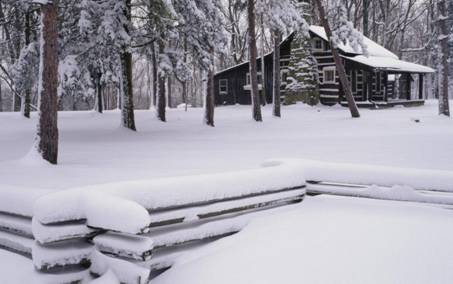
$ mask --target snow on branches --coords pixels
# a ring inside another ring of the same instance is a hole
[[[368,54],[367,46],[364,42],[364,38],[362,33],[355,29],[353,23],[348,20],[347,15],[346,9],[342,4],[338,8],[337,18],[334,22],[332,33],[332,41],[336,48],[340,44],[348,45],[348,44],[356,51],[361,53],[367,56]]]
[[[258,0],[256,6],[257,14],[262,16],[263,20],[266,24],[269,29],[280,32],[282,34],[287,34],[294,31],[298,31],[302,30],[308,33],[308,26],[303,17],[302,11],[296,7],[294,1],[290,0]]]

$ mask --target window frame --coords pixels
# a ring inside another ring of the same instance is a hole
[[[334,66],[328,66],[323,68],[323,84],[335,84],[336,82],[336,67]],[[333,80],[327,80],[327,77],[325,73],[333,71]]]
[[[229,88],[228,84],[228,82],[229,84],[228,79],[219,79],[219,94],[222,95],[227,95],[228,93],[228,86]],[[222,87],[226,88],[225,89],[225,91],[222,91]],[[223,87],[222,83],[226,83]]]
[[[250,72],[247,72],[246,75],[246,83],[245,85],[247,86],[251,85],[251,79]],[[262,72],[257,72],[258,85],[262,84],[263,82]]]
[[[323,40],[321,38],[315,37],[313,41],[313,49],[316,51],[324,51],[324,49]],[[320,47],[318,49],[317,44],[318,43],[320,43]]]
[[[287,79],[289,72],[289,70],[285,68],[280,70],[280,78],[281,86],[286,86],[287,84]]]

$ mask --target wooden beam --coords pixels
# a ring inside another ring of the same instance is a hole
[[[424,81],[424,77],[423,74],[419,74],[419,98],[420,100],[424,99],[423,88]]]

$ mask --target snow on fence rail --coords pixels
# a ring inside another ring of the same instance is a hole
[[[306,160],[288,159],[284,160],[271,160],[264,163],[263,166],[291,165],[299,169],[303,174],[307,182],[307,194],[326,194],[377,199],[414,202],[445,205],[453,205],[453,172],[449,171],[427,170],[378,166],[366,165],[357,165],[341,163],[330,163]]]
[[[79,188],[56,192],[25,190],[0,190],[1,201],[0,216],[0,246],[28,256],[39,271],[52,274],[58,272],[61,277],[57,282],[70,282],[87,278],[87,271],[110,278],[114,275],[120,283],[146,283],[153,269],[162,269],[171,265],[171,256],[186,245],[226,236],[240,231],[247,223],[250,218],[265,209],[269,209],[302,201],[305,194],[305,180],[298,167],[283,165],[240,172],[117,183]],[[159,259],[152,259],[155,253],[159,254]]]
[[[387,167],[326,163],[302,160],[267,161],[261,169],[239,172],[116,183],[79,188],[59,192],[3,187],[0,191],[0,247],[31,257],[35,267],[47,277],[52,276],[46,283],[72,282],[86,278],[89,273],[124,283],[145,283],[155,270],[168,268],[183,251],[196,247],[195,243],[200,243],[233,234],[241,230],[249,221],[263,210],[300,202],[307,192],[317,194],[321,193],[384,199],[411,201],[453,205],[452,188],[453,172],[403,169]],[[305,179],[309,182],[306,188]]]
[[[401,185],[408,186],[417,190],[421,190],[445,192],[449,192],[453,193],[453,171],[433,170],[394,167],[370,165],[341,163],[322,162],[318,161],[298,159],[283,159],[279,160],[269,160],[262,165],[265,166],[291,165],[300,170],[307,181],[317,181],[361,185],[376,185],[384,187],[391,187],[395,185]]]

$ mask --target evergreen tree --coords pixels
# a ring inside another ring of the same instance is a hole
[[[311,41],[307,25],[306,28],[301,30],[294,35],[294,39],[291,43],[291,54],[288,69],[288,73],[286,89],[285,104],[291,104],[297,101],[301,101],[313,106],[319,102],[318,75],[318,69],[316,60],[311,51]],[[302,14],[307,24],[312,22],[311,8],[310,1],[299,1],[296,8],[301,16]]]
[[[257,12],[262,16],[263,21],[270,30],[273,36],[274,47],[273,56],[273,101],[274,105],[273,112],[274,116],[281,117],[280,106],[281,73],[280,66],[280,45],[283,34],[287,35],[292,32],[298,33],[302,31],[301,27],[303,27],[307,30],[307,25],[302,16],[303,14],[303,7],[299,7],[300,11],[296,7],[296,3],[291,0],[261,0],[257,7]],[[262,70],[262,74],[264,74],[264,70]]]

